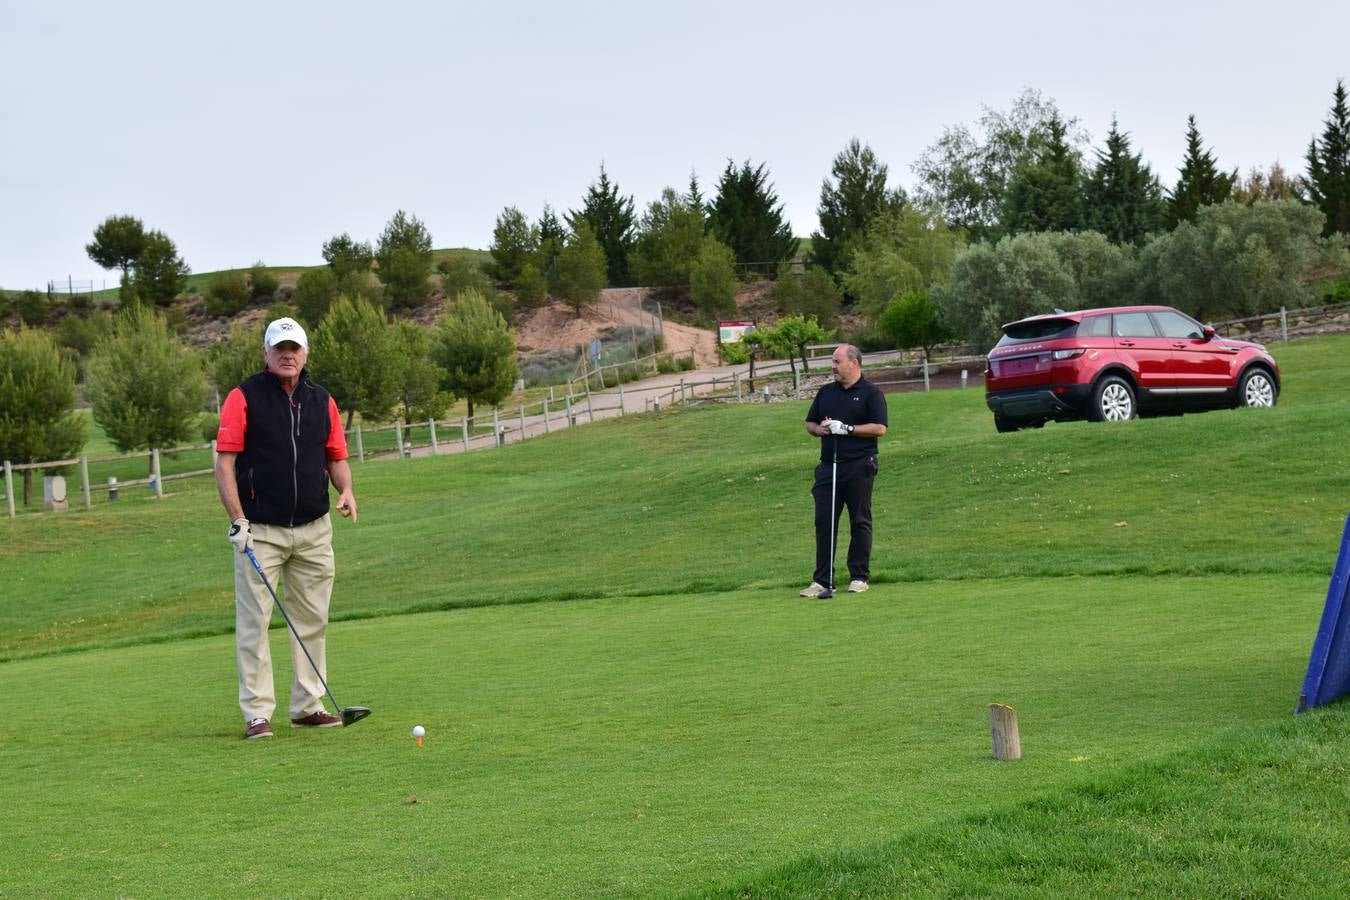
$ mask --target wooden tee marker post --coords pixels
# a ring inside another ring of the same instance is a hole
[[[992,740],[993,757],[998,760],[1019,759],[1021,755],[1020,741],[1016,711],[1011,707],[997,703],[991,703],[988,707],[989,718]]]

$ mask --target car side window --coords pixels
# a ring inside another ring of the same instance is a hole
[[[1156,337],[1157,333],[1148,314],[1144,312],[1131,312],[1114,314],[1115,336],[1120,337]]]
[[[1203,339],[1203,331],[1197,323],[1182,314],[1172,311],[1162,311],[1152,313],[1162,335],[1169,338],[1190,339]]]
[[[1077,335],[1085,337],[1111,337],[1111,315],[1106,315],[1085,317],[1079,325]]]

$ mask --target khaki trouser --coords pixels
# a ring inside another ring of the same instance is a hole
[[[286,612],[318,669],[326,680],[325,634],[335,569],[331,543],[332,528],[328,514],[296,528],[255,523],[250,526],[254,554],[272,586],[282,598]],[[268,632],[274,601],[245,554],[235,553],[236,649],[239,680],[239,702],[246,722],[256,718],[272,719],[276,704]],[[289,707],[291,718],[302,717],[322,708],[325,689],[289,628],[293,676]]]

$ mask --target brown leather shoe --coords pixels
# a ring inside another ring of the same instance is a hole
[[[341,718],[330,714],[322,708],[301,718],[291,718],[291,728],[324,728],[338,726],[342,724]]]
[[[273,737],[273,731],[267,719],[261,718],[256,718],[249,721],[246,728],[245,736],[247,740],[252,740],[262,738],[269,738]]]

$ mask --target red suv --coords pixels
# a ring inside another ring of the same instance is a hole
[[[1279,394],[1279,368],[1268,352],[1260,344],[1217,337],[1215,330],[1174,309],[1160,306],[1134,306],[1096,309],[1031,317],[1003,326],[1004,335],[987,356],[986,399],[999,433],[1043,425],[1048,420],[1091,419],[1101,421],[1129,420],[1141,412],[1176,412],[1224,406],[1271,407]]]

